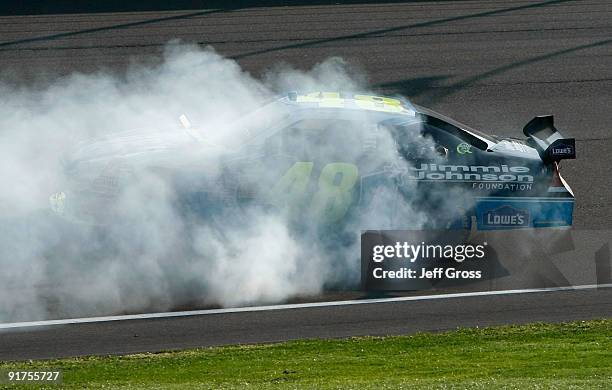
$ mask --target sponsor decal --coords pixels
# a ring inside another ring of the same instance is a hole
[[[572,147],[568,146],[564,146],[566,147],[561,147],[553,148],[552,151],[552,155],[555,156],[560,156],[571,155],[573,154],[573,150]]]
[[[492,182],[473,182],[472,185],[472,189],[477,190],[485,190],[489,191],[494,190],[524,191],[528,191],[532,190],[532,183],[514,183]]]
[[[530,168],[524,166],[492,165],[448,165],[429,163],[421,163],[420,166],[405,168],[401,168],[393,166],[389,166],[385,168],[387,172],[398,176],[403,180],[411,181],[415,180],[420,181],[455,181],[491,183],[495,182],[502,183],[515,183],[528,184],[534,182],[534,176],[530,175]]]
[[[487,211],[483,214],[483,226],[490,227],[525,227],[530,225],[530,215],[528,211],[523,209],[518,209],[508,205],[506,205],[495,209]]]
[[[471,145],[467,143],[462,143],[458,144],[456,149],[459,154],[472,154],[471,147]]]
[[[548,156],[554,159],[575,158],[576,152],[574,139],[556,139],[548,149]]]

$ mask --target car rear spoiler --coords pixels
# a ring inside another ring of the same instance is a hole
[[[552,115],[545,116],[538,116],[534,118],[524,127],[523,132],[529,139],[530,143],[534,145],[543,161],[546,163],[557,162],[563,159],[576,159],[575,138],[563,138],[554,126],[554,119]]]

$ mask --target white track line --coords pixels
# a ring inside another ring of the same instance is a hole
[[[65,319],[9,323],[0,323],[0,329],[5,329],[75,324],[147,319],[181,317],[216,314],[265,311],[295,309],[355,305],[365,304],[431,300],[483,296],[507,295],[535,293],[563,291],[586,290],[612,287],[612,284],[601,284],[597,285],[585,285],[545,288],[491,291],[415,296],[339,301],[273,305],[219,309],[153,313],[97,317]]]

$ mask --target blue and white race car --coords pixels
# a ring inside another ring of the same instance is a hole
[[[185,117],[181,118],[182,127],[176,129],[119,133],[79,145],[64,161],[70,185],[50,198],[52,207],[58,214],[96,223],[107,223],[115,217],[113,209],[124,188],[142,174],[153,174],[171,184],[173,205],[188,219],[215,218],[229,209],[240,211],[251,206],[281,210],[295,220],[337,224],[361,218],[360,229],[404,228],[416,225],[411,216],[418,212],[419,226],[476,228],[480,230],[571,226],[575,198],[571,189],[558,172],[561,160],[575,158],[575,141],[561,136],[554,126],[553,116],[537,116],[524,127],[525,140],[487,135],[430,110],[397,98],[338,92],[315,92],[304,94],[291,92],[272,101],[230,125],[222,137],[208,137],[208,130],[193,128]]]

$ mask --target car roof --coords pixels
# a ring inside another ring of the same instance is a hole
[[[389,115],[398,118],[416,118],[420,116],[435,118],[455,127],[471,140],[474,145],[482,149],[486,149],[495,142],[491,137],[466,125],[424,107],[414,105],[404,98],[381,96],[363,93],[331,92],[318,91],[307,93],[289,92],[278,100],[288,105],[304,109],[316,109],[359,110]]]
[[[404,99],[366,94],[358,93],[330,92],[318,91],[305,94],[300,94],[296,92],[290,92],[279,100],[286,104],[303,108],[328,108],[352,110],[362,110],[401,115],[415,117],[417,112],[411,104]]]

